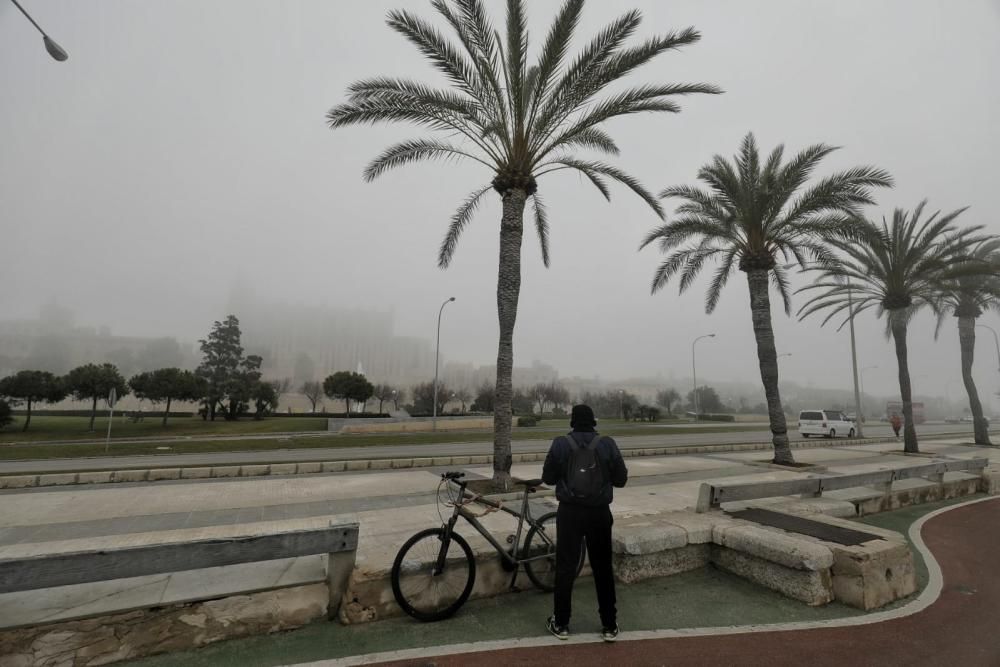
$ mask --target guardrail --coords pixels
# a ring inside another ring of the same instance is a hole
[[[951,460],[879,471],[842,475],[817,475],[806,478],[785,480],[738,483],[701,484],[696,511],[703,512],[718,508],[721,503],[793,495],[820,497],[824,491],[858,487],[875,486],[888,493],[893,481],[905,479],[922,478],[941,483],[946,472],[981,472],[990,463],[985,457],[963,460]]]
[[[357,522],[319,528],[243,537],[212,538],[190,541],[38,555],[16,558],[0,559],[0,593],[7,593],[215,567],[320,554],[331,554],[356,550],[359,531]]]

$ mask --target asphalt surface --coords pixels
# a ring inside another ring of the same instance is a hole
[[[207,452],[203,454],[165,454],[134,456],[107,456],[83,458],[0,461],[0,474],[9,475],[30,472],[62,472],[78,470],[120,470],[130,468],[168,468],[233,464],[278,463],[305,461],[336,461],[354,459],[406,458],[436,456],[458,456],[491,454],[494,446],[488,442],[452,442],[446,443],[403,445],[371,445],[363,447],[319,447],[232,452]],[[660,433],[653,435],[622,435],[615,438],[620,448],[667,447],[682,447],[688,445],[720,445],[736,443],[770,443],[770,432],[762,430],[716,433],[686,433],[675,435]],[[971,428],[965,425],[934,424],[925,426],[918,431],[920,436],[973,433]],[[512,448],[515,453],[546,452],[553,440],[545,439],[513,441]],[[865,427],[865,437],[884,437],[892,434],[892,429],[879,423]],[[792,442],[804,439],[796,431],[789,434]]]
[[[923,539],[942,569],[945,584],[939,598],[928,608],[915,614],[875,624],[791,631],[765,632],[627,641],[610,644],[568,644],[431,657],[379,664],[392,667],[525,666],[573,665],[577,667],[619,665],[735,665],[776,667],[809,665],[893,667],[935,665],[1000,666],[1000,635],[995,630],[996,609],[1000,603],[1000,578],[995,575],[995,550],[1000,541],[1000,498],[954,509],[929,520],[923,529]]]
[[[269,450],[125,456],[32,460],[0,461],[0,474],[17,474],[27,472],[89,470],[109,470],[133,468],[201,466],[335,460],[474,455],[492,454],[492,442],[459,442],[426,444],[378,445],[351,447],[282,449]],[[615,436],[612,430],[608,434],[615,438],[621,448],[670,447],[743,443],[770,443],[770,432],[765,429],[716,433],[695,433]],[[920,436],[973,433],[968,425],[926,425],[917,431]],[[546,452],[551,443],[551,438],[533,440],[514,441],[511,449],[516,453]],[[865,437],[886,437],[892,434],[891,427],[872,424],[865,428]],[[804,440],[796,431],[789,434],[792,441]]]

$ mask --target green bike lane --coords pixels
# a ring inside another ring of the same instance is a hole
[[[354,626],[320,622],[292,632],[223,642],[197,650],[146,658],[128,664],[146,667],[214,666],[265,667],[310,663],[329,665],[363,664],[395,657],[408,657],[400,665],[518,664],[623,663],[628,646],[642,642],[621,641],[611,648],[592,644],[600,630],[591,578],[580,579],[574,592],[573,640],[567,645],[545,635],[544,622],[551,611],[551,595],[534,591],[523,574],[517,580],[523,591],[468,603],[451,619],[436,623],[420,623],[407,617]],[[821,623],[847,619],[861,619],[867,613],[836,603],[814,609],[712,567],[681,574],[618,587],[619,617],[625,641],[631,633],[708,628],[728,628],[795,623]],[[959,500],[914,507],[864,518],[862,522],[906,533],[912,523],[929,512],[964,501]],[[484,642],[491,652],[440,656],[471,642]],[[917,552],[918,595],[928,582],[928,569]],[[913,602],[913,596],[886,608],[898,610]],[[544,646],[508,650],[526,641]],[[626,661],[637,665],[650,658],[639,655]],[[994,522],[1000,515],[1000,503],[992,502]],[[608,649],[623,651],[618,654],[607,653]],[[1000,528],[992,538],[1000,540]]]

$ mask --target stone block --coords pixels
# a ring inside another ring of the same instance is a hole
[[[633,555],[644,555],[672,549],[676,549],[687,545],[687,531],[680,527],[660,522],[657,516],[618,520],[613,527],[612,549],[614,553]]]
[[[146,481],[149,471],[145,469],[135,469],[131,470],[118,470],[113,472],[112,477],[112,482],[122,482],[126,483],[131,482],[139,482]]]
[[[166,469],[149,469],[147,479],[148,481],[171,480],[175,480],[180,479],[181,470],[178,468],[170,468]]]
[[[240,467],[239,472],[239,476],[245,477],[269,475],[271,471],[271,465],[245,465]]]
[[[730,525],[717,524],[713,530],[713,542],[717,545],[792,569],[813,571],[828,570],[833,562],[833,555],[830,549],[822,544],[794,535],[743,522],[736,522]]]
[[[10,476],[0,477],[0,488],[4,489],[19,488],[24,488],[37,486],[38,481],[37,476],[31,475],[23,475],[21,476]]]
[[[37,485],[41,487],[44,486],[70,485],[76,483],[77,479],[77,473],[60,473],[58,474],[47,474],[39,475],[38,478]]]
[[[369,463],[369,469],[374,470],[379,470],[390,469],[392,466],[392,459],[372,459]]]
[[[682,528],[687,532],[687,544],[703,544],[712,542],[714,526],[721,523],[731,524],[732,520],[720,513],[670,512],[657,515],[657,520]]]
[[[302,463],[298,463],[296,467],[296,473],[301,474],[309,474],[321,472],[321,462],[304,462]]]
[[[272,464],[269,466],[270,470],[270,475],[286,475],[295,474],[297,470],[297,464],[293,463],[285,463],[281,464]]]
[[[398,469],[413,468],[413,459],[392,459],[391,468]]]
[[[96,471],[94,472],[84,472],[78,473],[77,482],[79,484],[92,484],[107,483],[111,482],[112,476],[112,471]]]
[[[240,474],[240,466],[219,466],[212,468],[212,477],[215,478],[238,477]]]
[[[991,466],[983,469],[980,485],[980,490],[989,495],[1000,495],[1000,467],[995,467]]]
[[[469,465],[479,465],[492,463],[492,457],[488,455],[476,455],[468,457],[470,458]]]
[[[433,458],[413,458],[412,461],[412,467],[416,468],[419,467],[428,467],[433,465]]]
[[[436,466],[452,466],[452,457],[433,457],[431,465]]]
[[[264,634],[301,627],[326,615],[329,592],[325,582],[243,595],[234,595],[199,603],[171,605],[151,609],[104,615],[99,617],[0,631],[0,663],[6,667],[25,665],[37,666],[99,665],[171,651],[191,649],[225,639]]]
[[[632,555],[625,553],[613,553],[613,560],[615,576],[619,582],[628,584],[652,578],[672,575],[706,566],[709,562],[710,544],[696,544],[639,555]]]
[[[345,471],[356,471],[367,470],[369,465],[369,460],[350,460],[345,463]]]
[[[834,595],[840,601],[848,605],[865,610],[876,609],[915,592],[917,587],[912,551],[906,543],[894,541],[875,540],[856,546],[831,545],[834,555],[834,563],[831,571]]]
[[[203,479],[212,477],[212,467],[195,467],[193,468],[181,468],[181,479]]]
[[[345,461],[334,461],[332,462],[323,462],[321,465],[321,471],[325,473],[326,472],[343,472],[345,469]]]
[[[715,565],[732,573],[812,606],[817,606],[827,604],[834,599],[831,574],[829,569],[807,570],[791,568],[747,553],[712,544],[710,548],[710,559]]]
[[[451,465],[469,465],[471,462],[471,456],[453,456],[452,459]]]

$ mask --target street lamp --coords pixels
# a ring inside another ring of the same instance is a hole
[[[455,297],[451,297],[443,302],[439,310],[439,314],[437,324],[437,337],[435,367],[435,375],[433,391],[433,406],[432,429],[436,431],[437,419],[438,381],[438,376],[440,349],[440,335],[441,317],[445,306],[449,303],[455,301]]]
[[[693,384],[693,400],[695,416],[696,421],[698,419],[699,411],[697,388],[696,359],[696,352],[695,347],[698,341],[707,338],[713,338],[717,335],[713,333],[697,337],[692,343],[692,362]]]
[[[57,61],[61,62],[68,59],[68,53],[61,47],[44,32],[38,24],[24,9],[16,0],[10,0],[43,36],[43,43],[48,53]]]
[[[998,364],[998,371],[1000,371],[1000,337],[998,337],[997,331],[991,327],[983,324],[979,324],[975,327],[987,329],[992,332],[995,342],[997,352]]]
[[[860,392],[863,400],[864,395],[863,380],[864,372],[873,369],[877,369],[878,367],[876,364],[871,366],[865,367],[860,370],[859,378]],[[864,419],[863,413],[859,413],[858,416],[859,421]],[[862,409],[864,407],[862,404]]]
[[[863,437],[863,429],[860,416],[861,412],[861,394],[859,378],[854,320],[856,314],[853,304],[853,299],[852,284],[849,277],[842,276],[846,283],[848,300],[849,318],[848,322],[850,334],[852,363],[855,400],[855,413],[859,415],[856,427],[856,434],[859,438]],[[785,264],[783,268],[787,269],[795,267],[796,263]],[[817,263],[806,263],[811,264],[815,267]],[[803,268],[810,268],[803,264]],[[841,276],[834,278],[839,280]]]

